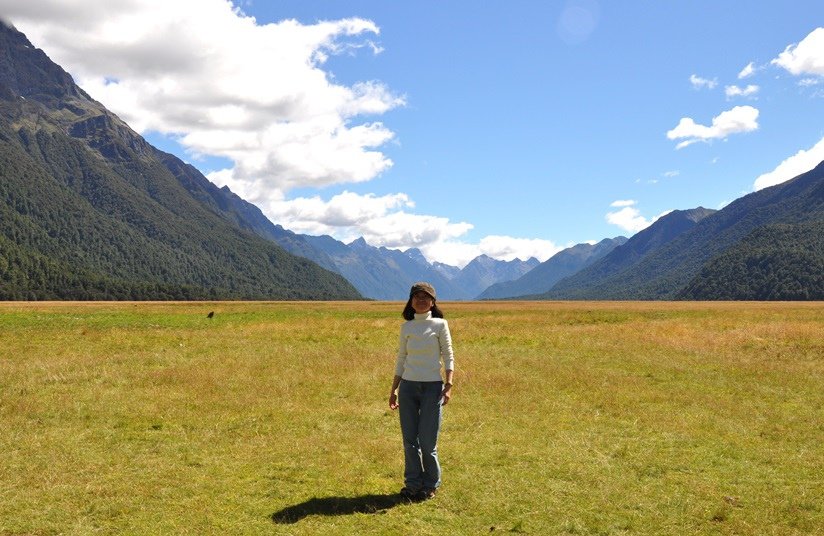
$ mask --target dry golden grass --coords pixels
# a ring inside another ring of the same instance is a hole
[[[441,449],[445,485],[435,500],[420,504],[398,503],[393,496],[403,482],[398,417],[386,407],[400,320],[401,303],[4,303],[0,308],[0,534],[472,534],[507,531],[540,534],[824,534],[824,335],[824,305],[818,303],[505,302],[444,304],[456,344],[456,394],[446,410]]]

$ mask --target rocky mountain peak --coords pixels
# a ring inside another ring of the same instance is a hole
[[[89,98],[86,94],[78,88],[68,73],[49,59],[45,52],[33,46],[26,36],[8,23],[0,20],[0,86],[2,90],[0,98],[7,100],[18,98],[52,104],[55,99],[62,99],[68,96]]]

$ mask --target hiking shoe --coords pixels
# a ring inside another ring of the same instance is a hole
[[[435,497],[436,493],[436,488],[425,488],[421,490],[416,494],[416,500],[423,501],[431,499]]]
[[[421,492],[421,490],[414,490],[407,487],[403,487],[398,494],[402,497],[409,500],[416,500]]]

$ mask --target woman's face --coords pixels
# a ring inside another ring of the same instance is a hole
[[[412,295],[412,306],[416,313],[420,314],[424,314],[432,309],[433,304],[434,306],[434,301],[430,295],[423,291],[419,291]]]

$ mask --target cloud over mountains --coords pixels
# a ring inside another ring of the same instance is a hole
[[[420,247],[427,255],[441,254],[440,260],[461,266],[484,251],[479,245],[455,242],[474,226],[467,222],[451,222],[448,218],[413,213],[414,203],[404,192],[379,195],[344,192],[324,201],[319,195],[293,198],[288,193],[300,188],[314,189],[370,181],[394,165],[383,149],[396,135],[378,117],[406,104],[406,98],[376,79],[347,84],[337,81],[325,66],[332,56],[381,53],[378,25],[367,19],[353,18],[304,24],[292,19],[263,25],[227,0],[111,0],[104,9],[83,0],[0,0],[0,11],[59,63],[68,69],[79,85],[141,133],[157,132],[177,140],[196,161],[200,155],[225,158],[233,164],[206,174],[216,185],[225,186],[259,206],[270,219],[300,233],[332,234],[340,239],[364,237],[373,245],[392,247]],[[520,256],[532,255],[534,246],[527,244]],[[555,252],[551,249],[539,256],[542,260]]]
[[[25,24],[25,31],[61,64],[69,67],[78,84],[117,113],[139,132],[154,131],[174,136],[193,153],[225,157],[236,163],[230,174],[221,176],[231,184],[250,183],[259,188],[285,191],[297,186],[316,186],[370,180],[393,164],[379,149],[395,135],[380,122],[363,120],[404,104],[404,99],[379,82],[369,81],[348,86],[337,83],[321,68],[329,56],[353,48],[363,48],[380,31],[373,22],[356,18],[306,25],[290,20],[261,25],[225,0],[183,0],[162,3],[164,17],[158,17],[157,0],[107,2],[106,9],[89,12],[82,1],[30,2],[23,6],[3,6],[6,13]]]
[[[366,74],[357,81],[336,78],[333,67],[347,73],[347,64],[382,53],[380,22],[389,31],[396,8],[365,9],[362,16],[308,23],[290,19],[266,24],[263,13],[319,13],[325,9],[255,8],[266,3],[222,0],[110,0],[104,4],[82,0],[0,0],[0,12],[73,75],[82,87],[142,133],[159,133],[179,142],[196,165],[200,157],[219,157],[220,164],[204,170],[214,183],[226,186],[261,208],[270,219],[300,233],[330,235],[345,241],[362,236],[375,246],[418,247],[428,258],[460,266],[479,254],[526,257],[541,249],[544,260],[556,246],[549,240],[478,235],[488,216],[465,210],[456,222],[445,216],[418,213],[433,194],[417,188],[415,166],[397,156],[403,114],[390,115],[410,102],[408,111],[417,118],[427,95],[417,85],[395,88]],[[679,149],[758,130],[758,134],[739,138],[755,145],[770,136],[770,100],[776,100],[775,80],[797,77],[797,93],[815,100],[824,93],[824,27],[805,36],[796,34],[759,60],[749,49],[730,58],[732,65],[711,61],[696,64],[689,80],[691,105],[672,112],[675,101],[665,103],[663,114],[647,114],[665,120],[634,134],[640,142],[665,136]],[[544,45],[524,57],[537,63],[525,72],[551,72],[588,51],[621,57],[609,43],[611,15],[589,0],[575,0],[548,10],[559,23],[557,39],[546,41],[518,33],[511,51],[527,43]],[[562,153],[564,143],[578,135],[546,136],[556,125],[560,133],[570,124],[547,112],[546,102],[566,103],[551,84],[534,96],[537,112],[526,117],[530,128],[516,136],[493,135],[489,147],[517,142],[528,155]],[[654,212],[642,217],[638,206],[651,206],[652,186],[644,199],[638,191],[604,191],[597,207],[617,198],[638,198],[638,205],[612,207],[607,221],[625,230],[638,229],[652,220]],[[476,101],[445,92],[436,98],[467,107],[462,119],[482,123],[484,116],[472,110],[509,110],[493,98]],[[591,177],[568,181],[565,158],[557,158],[557,166],[547,164],[541,172],[558,191],[572,192]],[[533,168],[520,167],[516,150],[490,152],[490,160],[508,160],[498,175],[517,182]],[[681,162],[702,152],[696,148],[664,157],[659,170],[690,168]],[[482,74],[513,62],[494,63],[492,56],[479,55]],[[452,171],[436,179],[470,185],[473,179]],[[642,183],[656,186],[657,195],[666,195],[666,173]],[[406,148],[413,146],[416,132],[404,126]],[[750,99],[760,107],[731,105],[731,99]],[[469,79],[461,79],[455,88],[472,95]],[[554,222],[539,231],[552,234],[567,223]],[[532,13],[513,10],[513,20],[533,19]],[[430,80],[434,73],[427,64],[419,76],[409,78]],[[364,186],[379,177],[397,186]],[[522,78],[512,76],[509,86],[523,92]],[[608,114],[606,123],[620,123],[621,114]],[[405,39],[417,57],[418,40]],[[587,103],[586,92],[576,91],[576,100]],[[684,86],[691,71],[678,71]],[[484,161],[486,144],[475,148]],[[456,135],[455,147],[470,144]],[[262,15],[257,20],[239,7]],[[439,211],[450,201],[438,199]],[[786,42],[803,39],[781,51]],[[564,212],[569,222],[579,216]],[[392,64],[387,53],[379,61]]]

